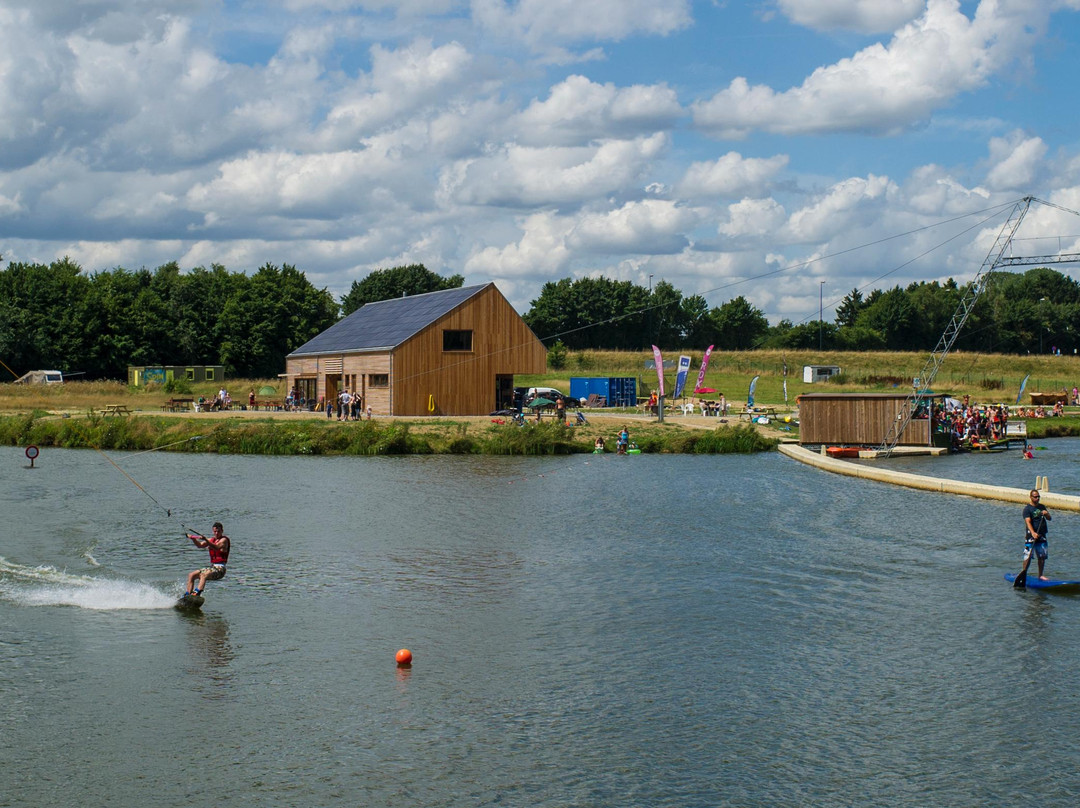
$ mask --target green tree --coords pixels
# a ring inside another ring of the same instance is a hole
[[[428,270],[421,263],[385,269],[375,270],[361,281],[354,281],[349,291],[341,300],[342,315],[347,316],[367,303],[430,292],[463,287],[464,278],[460,274],[444,277]]]
[[[699,295],[693,295],[683,299],[681,306],[681,316],[684,331],[681,343],[683,347],[700,350],[717,341],[718,331],[710,315],[708,304],[705,298]]]
[[[739,296],[713,309],[710,316],[716,329],[716,346],[723,350],[747,350],[760,347],[769,333],[769,326],[763,312],[750,304],[743,296]]]
[[[38,264],[10,263],[0,274],[0,356],[17,376],[34,369],[55,369],[63,371],[85,370],[88,334],[78,317],[80,303],[87,293],[90,281],[77,264],[66,258],[48,265]]]
[[[327,290],[316,290],[306,277],[293,266],[286,264],[280,268],[268,263],[249,278],[237,279],[232,295],[225,305],[217,332],[221,338],[219,357],[229,374],[257,378],[273,377],[282,370],[288,353],[334,323],[337,319],[338,305]]]
[[[918,343],[914,328],[916,313],[905,291],[898,286],[880,295],[859,314],[856,321],[856,326],[869,329],[880,334],[887,350],[915,350],[923,348]]]
[[[863,297],[860,291],[856,288],[846,295],[836,309],[836,316],[835,320],[838,326],[853,326],[859,313],[865,305]]]
[[[616,350],[637,350],[648,346],[652,332],[648,325],[649,295],[647,290],[628,281],[616,281],[605,278],[585,278],[574,281],[567,279],[545,283],[524,319],[537,336],[546,343],[560,338],[569,349],[605,348]]]

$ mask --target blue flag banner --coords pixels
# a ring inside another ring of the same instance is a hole
[[[679,359],[675,390],[673,396],[674,399],[678,399],[682,393],[686,383],[691,362],[691,358],[686,355],[681,355]]]
[[[747,405],[748,410],[754,406],[754,399],[757,381],[760,377],[759,375],[755,375],[752,380],[749,386]]]
[[[1030,377],[1030,373],[1029,375],[1025,376],[1020,387],[1015,403],[1019,404],[1027,383]]]

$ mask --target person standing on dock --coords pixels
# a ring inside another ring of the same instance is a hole
[[[1023,508],[1023,518],[1025,526],[1025,548],[1023,556],[1024,562],[1021,575],[1026,575],[1033,551],[1037,558],[1039,579],[1046,580],[1044,574],[1044,567],[1048,556],[1047,523],[1051,518],[1048,509],[1040,503],[1040,494],[1038,490],[1032,489],[1029,494],[1030,502]]]

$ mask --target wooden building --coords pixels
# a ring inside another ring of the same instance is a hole
[[[489,283],[366,304],[286,356],[286,376],[290,389],[296,390],[307,402],[335,400],[343,389],[361,396],[363,405],[377,414],[404,415],[480,415],[511,406],[515,374],[540,374],[546,370],[547,350],[493,283]]]
[[[878,446],[883,444],[891,426],[898,419],[908,395],[896,393],[856,393],[848,394],[803,394],[798,397],[801,445],[825,445]],[[916,446],[934,446],[934,425],[932,415],[934,406],[944,404],[945,394],[929,394],[921,398],[915,417],[910,421],[898,440],[897,445]]]

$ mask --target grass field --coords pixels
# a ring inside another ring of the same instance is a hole
[[[787,403],[793,408],[798,394],[818,392],[909,392],[912,379],[921,373],[929,355],[915,352],[787,352],[766,350],[745,352],[713,352],[703,385],[724,393],[730,403],[744,404],[752,377],[760,375],[756,391],[756,404],[779,406],[784,405],[784,369],[787,365]],[[1030,392],[1050,392],[1080,386],[1080,356],[1028,356],[958,353],[949,354],[932,388],[959,397],[970,395],[973,401],[1015,403],[1023,378],[1030,375],[1025,391],[1024,404]],[[570,353],[565,368],[542,375],[519,377],[518,383],[530,386],[552,386],[569,393],[569,378],[580,376],[633,376],[639,380],[639,395],[646,395],[658,385],[655,371],[645,369],[645,362],[653,357],[644,353],[583,351]],[[802,381],[803,365],[839,365],[844,373],[828,383],[806,384]],[[688,352],[692,359],[688,389],[693,389],[703,352]],[[675,370],[665,372],[665,389],[670,395],[675,383]],[[665,357],[676,361],[679,355],[674,351]]]

